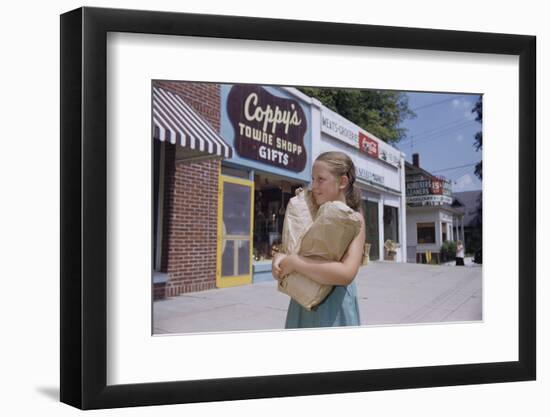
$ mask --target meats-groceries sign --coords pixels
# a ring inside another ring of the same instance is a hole
[[[235,134],[234,149],[241,157],[297,172],[304,171],[307,160],[307,153],[304,144],[304,139],[307,129],[307,121],[306,116],[297,100],[278,97],[271,94],[262,87],[253,85],[234,85],[228,94],[227,103],[228,116]]]
[[[358,149],[370,157],[381,160],[395,167],[400,167],[400,153],[392,147],[338,114],[326,108],[322,108],[322,122],[321,126],[322,132],[350,145]]]

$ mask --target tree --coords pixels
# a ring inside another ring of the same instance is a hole
[[[407,95],[400,92],[375,90],[345,89],[319,88],[302,87],[298,89],[304,93],[321,101],[324,105],[388,143],[396,143],[405,137],[406,129],[399,127],[400,123],[407,118],[412,118],[417,115],[409,109]]]
[[[482,245],[482,194],[480,194],[477,201],[477,207],[475,219],[475,228],[473,229],[470,247],[472,247],[474,250],[481,249]],[[471,112],[476,114],[475,120],[482,124],[482,96],[479,96]],[[482,131],[478,131],[475,135],[474,146],[478,152],[482,147]],[[476,164],[474,174],[482,181],[482,160]]]
[[[479,96],[477,101],[473,109],[472,108],[472,113],[476,113],[476,117],[475,120],[482,124],[482,98],[483,97]],[[482,131],[480,131],[475,134],[475,139],[474,146],[478,152],[482,147]],[[482,161],[481,161],[475,165],[475,174],[481,181],[482,177]]]

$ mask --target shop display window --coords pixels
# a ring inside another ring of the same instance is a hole
[[[276,252],[280,251],[282,240],[282,232],[286,207],[289,201],[294,195],[295,190],[301,185],[299,184],[291,185],[284,181],[268,180],[267,182],[265,177],[257,177],[256,180],[254,210],[254,232],[253,253],[254,261],[258,262],[271,260]]]
[[[431,223],[417,223],[417,240],[418,244],[435,244],[435,223]]]
[[[384,210],[383,214],[384,222],[384,241],[391,240],[396,243],[399,243],[398,222],[398,208],[384,205]]]

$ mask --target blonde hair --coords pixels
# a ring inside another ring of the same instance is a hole
[[[361,193],[357,186],[355,185],[356,177],[355,165],[349,156],[342,152],[334,151],[321,153],[316,159],[316,161],[321,161],[327,164],[331,173],[336,177],[347,176],[349,180],[348,186],[345,191],[346,204],[355,211],[360,211],[361,207]]]

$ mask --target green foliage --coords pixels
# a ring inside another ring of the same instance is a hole
[[[475,227],[471,235],[471,238],[467,249],[473,253],[482,247],[482,198],[481,194],[478,198],[476,212],[475,223]],[[482,96],[479,97],[472,111],[472,112],[476,114],[476,121],[482,123],[483,114],[482,111]],[[476,132],[474,145],[477,151],[482,150],[483,142],[482,131]],[[482,161],[481,161],[475,165],[475,175],[482,181]]]
[[[447,240],[442,245],[440,249],[441,259],[442,262],[447,262],[455,259],[456,255],[456,247],[457,245],[455,241],[451,241]]]
[[[329,108],[383,140],[389,143],[395,143],[405,137],[406,129],[399,127],[406,118],[413,118],[417,115],[408,108],[408,97],[404,93],[393,91],[348,89],[316,88],[303,87],[298,89],[308,95],[316,98]]]
[[[472,229],[468,243],[466,249],[467,252],[472,254],[476,252],[478,250],[482,248],[482,228],[481,224],[477,227]]]
[[[472,108],[472,113],[476,114],[475,120],[482,124],[482,96],[479,97],[473,109]],[[478,152],[482,147],[482,131],[476,132],[474,146]],[[481,181],[482,177],[482,161],[481,161],[475,165],[475,174]]]

